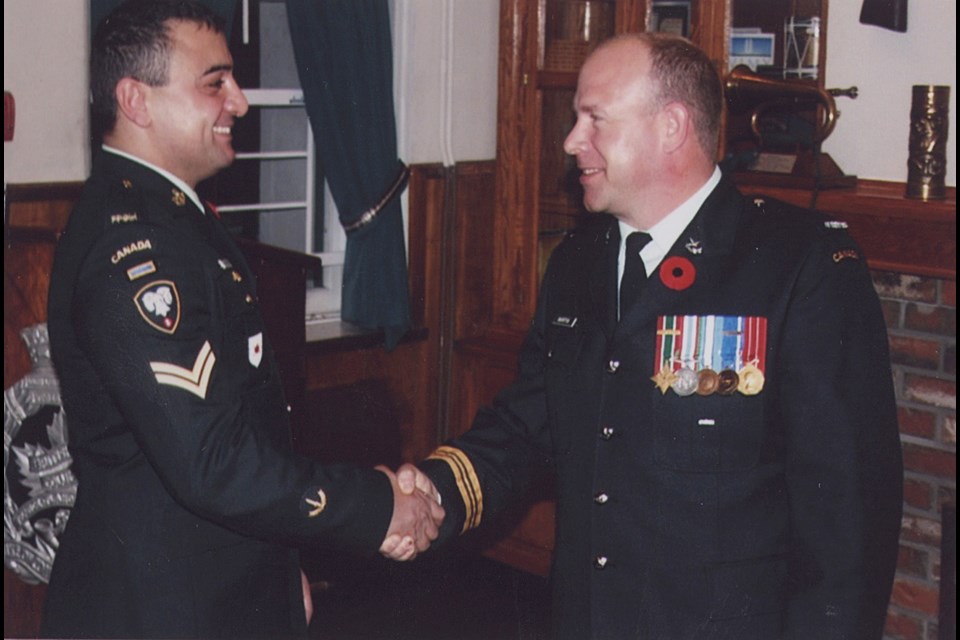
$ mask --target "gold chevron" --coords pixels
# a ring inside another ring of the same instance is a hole
[[[463,500],[466,514],[464,523],[461,533],[477,527],[481,521],[483,506],[483,500],[482,489],[477,475],[470,459],[462,450],[448,446],[441,446],[428,456],[428,459],[435,459],[445,461],[450,467]]]
[[[170,363],[150,361],[150,364],[158,383],[181,388],[203,399],[205,398],[211,374],[217,358],[212,351],[209,341],[205,341],[196,359],[192,369],[187,369]]]

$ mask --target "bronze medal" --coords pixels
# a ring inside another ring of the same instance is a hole
[[[719,387],[719,375],[711,369],[703,369],[698,372],[698,385],[696,391],[697,395],[706,396],[711,395],[717,391]]]
[[[737,390],[739,382],[739,377],[736,372],[731,369],[725,369],[719,373],[719,382],[717,392],[721,395],[732,395]]]

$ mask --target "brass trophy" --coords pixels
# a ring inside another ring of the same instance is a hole
[[[908,164],[908,177],[905,197],[925,200],[937,200],[946,198],[945,178],[946,172],[946,146],[948,134],[948,123],[950,86],[914,85],[912,89],[912,99],[910,117],[909,153]]]
[[[839,114],[835,102],[834,96],[857,97],[857,88],[826,90],[813,83],[762,76],[754,73],[746,65],[739,65],[730,72],[725,81],[725,96],[731,115],[748,115],[750,129],[759,144],[759,152],[745,171],[738,173],[737,180],[744,183],[765,184],[802,188],[831,188],[855,186],[856,176],[846,175],[829,155],[819,151],[820,145],[833,131]],[[789,112],[810,111],[815,112],[815,121],[804,144],[779,145],[769,142],[770,133],[763,128],[764,116],[773,111]]]

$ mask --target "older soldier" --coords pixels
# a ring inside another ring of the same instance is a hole
[[[557,540],[552,574],[554,634],[563,638],[820,640],[880,637],[897,556],[902,484],[900,450],[884,323],[864,259],[840,223],[774,201],[745,198],[715,165],[722,96],[719,78],[704,54],[685,40],[662,34],[625,35],[602,45],[583,64],[575,98],[576,123],[565,142],[565,151],[577,159],[586,208],[599,214],[591,226],[570,234],[554,253],[543,282],[537,312],[521,353],[518,379],[477,415],[471,431],[439,448],[417,473],[402,469],[400,483],[440,490],[448,516],[441,529],[442,540],[488,521],[521,493],[533,461],[550,456],[558,479]]]

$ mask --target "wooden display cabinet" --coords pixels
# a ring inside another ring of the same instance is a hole
[[[498,88],[497,153],[493,210],[457,220],[456,261],[457,281],[467,285],[457,290],[452,361],[449,436],[467,430],[478,406],[491,400],[499,388],[511,379],[516,353],[534,311],[538,284],[550,251],[583,214],[575,160],[564,154],[562,144],[574,121],[572,106],[578,71],[585,57],[596,44],[614,34],[641,31],[654,22],[663,29],[683,29],[724,72],[727,68],[731,26],[756,27],[782,35],[784,15],[817,15],[822,19],[817,57],[822,79],[827,0],[692,0],[685,2],[642,0],[501,0]],[[545,575],[553,546],[552,504],[540,499],[518,527],[488,548],[487,553],[517,567]],[[480,274],[488,277],[488,289],[470,285]],[[461,317],[464,309],[471,309],[470,317]]]

